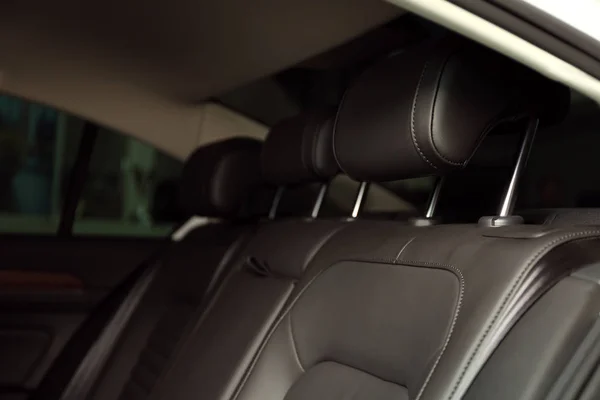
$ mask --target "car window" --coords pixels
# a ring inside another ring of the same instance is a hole
[[[595,102],[576,92],[572,92],[570,110],[564,121],[557,125],[539,127],[517,192],[516,213],[552,208],[593,208],[600,207],[600,176],[595,172],[600,170],[600,159],[596,156],[600,143],[600,109]],[[494,130],[483,142],[466,168],[455,172],[446,177],[438,205],[438,211],[445,222],[476,222],[482,215],[496,215],[506,188],[512,174],[515,160],[526,121],[521,121],[513,124],[507,124]]]
[[[104,129],[100,129],[90,161],[88,173],[77,208],[73,230],[74,234],[115,235],[154,236],[165,236],[179,219],[177,203],[177,187],[182,166],[181,162],[136,139]]]
[[[0,233],[14,233],[53,234],[57,232],[82,138],[84,121],[53,109],[9,96],[0,96]],[[117,236],[164,236],[179,218],[176,205],[176,185],[182,166],[181,162],[138,140],[103,128],[98,128],[98,134],[94,141],[87,174],[76,203],[76,214],[72,228],[73,234],[83,234]]]
[[[563,0],[521,0],[565,23],[596,40],[600,40],[600,28],[597,22],[597,18],[600,12],[600,3],[596,0],[576,0],[568,2]]]
[[[559,125],[540,129],[536,137],[525,173],[519,201],[520,208],[575,208],[600,207],[600,175],[596,172],[600,170],[600,159],[597,154],[600,147],[600,109],[596,103],[577,93],[573,93],[570,111],[566,119]]]

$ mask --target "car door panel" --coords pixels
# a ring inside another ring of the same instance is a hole
[[[37,386],[52,363],[83,321],[94,311],[95,307],[137,267],[147,260],[165,243],[164,239],[95,238],[91,237],[61,238],[57,237],[5,236],[0,241],[0,352],[2,359],[0,366],[0,393],[26,393]]]

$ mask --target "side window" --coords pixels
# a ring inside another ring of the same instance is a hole
[[[66,197],[69,189],[74,166],[78,159],[85,121],[52,109],[9,96],[0,96],[0,233],[57,234]],[[98,133],[93,143],[87,171],[78,198],[71,201],[76,207],[74,223],[71,228],[73,235],[134,236],[165,236],[179,218],[176,201],[178,179],[182,166],[181,162],[138,140],[103,128],[98,128]]]
[[[64,182],[61,173],[63,165],[61,158],[60,140],[57,140],[57,133],[62,132],[61,136],[66,135],[66,121],[64,117],[53,110],[8,96],[0,96],[0,233],[52,233],[57,231],[61,207],[61,193]]]
[[[597,155],[600,144],[600,109],[597,103],[572,90],[569,114],[560,124],[548,127],[542,127],[536,136],[524,175],[523,183],[517,205],[522,209],[575,208],[600,208],[600,176],[596,173],[600,168],[600,159]]]
[[[74,234],[113,236],[165,236],[179,219],[177,204],[178,181],[182,167],[181,162],[136,139],[104,129],[100,129],[94,145],[88,172],[78,204],[73,229]]]

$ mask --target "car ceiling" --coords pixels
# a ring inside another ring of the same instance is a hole
[[[397,17],[403,12],[395,6],[376,0],[261,0],[255,1],[233,0],[178,0],[157,2],[100,0],[80,1],[73,0],[31,1],[5,0],[0,6],[0,90],[54,106],[103,124],[139,136],[144,136],[146,130],[182,129],[197,132],[197,108],[203,100],[244,84],[293,66],[350,40]]]

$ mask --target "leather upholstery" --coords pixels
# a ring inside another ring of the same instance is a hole
[[[187,160],[183,170],[180,189],[180,203],[185,212],[191,215],[222,218],[234,218],[242,215],[250,200],[251,193],[257,190],[260,183],[260,160],[261,142],[250,138],[232,138],[198,148]]]
[[[266,334],[287,302],[300,277],[309,269],[316,254],[344,224],[336,221],[318,220],[308,221],[290,220],[271,221],[261,225],[236,259],[235,266],[223,283],[204,317],[198,320],[192,338],[164,378],[164,384],[154,394],[154,399],[180,400],[193,398],[194,394],[201,393],[200,397],[213,400],[227,400],[231,398],[259,348]],[[249,260],[262,264],[265,268],[260,270],[251,267]]]
[[[333,155],[332,142],[334,110],[320,110],[297,116],[283,121],[273,127],[269,133],[263,146],[262,161],[263,178],[269,183],[276,185],[290,185],[331,180],[338,172],[338,166]]]
[[[388,221],[358,221],[348,224],[328,241],[314,257],[311,267],[292,294],[289,306],[276,324],[239,390],[238,400],[270,400],[324,398],[343,399],[355,393],[358,399],[383,398],[392,394],[401,398],[432,399],[461,399],[510,327],[527,312],[529,301],[535,301],[574,267],[586,265],[592,259],[575,257],[576,252],[553,254],[572,242],[599,237],[600,230],[552,229],[542,226],[515,226],[503,228],[485,228],[474,225],[435,226],[426,228],[408,226]],[[596,316],[590,309],[586,313],[587,318]]]
[[[411,50],[392,55],[368,68],[347,90],[338,109],[334,130],[334,151],[341,170],[358,181],[387,181],[441,173],[464,166],[488,132],[501,122],[521,117],[529,113],[539,115],[547,120],[559,118],[565,112],[568,96],[566,89],[499,55],[465,40],[453,37]]]
[[[504,386],[497,398],[542,398],[596,314],[600,300],[600,284],[569,276],[573,270],[600,260],[598,245],[600,229],[538,225],[519,225],[495,228],[472,225],[444,225],[417,227],[393,221],[328,221],[286,220],[259,223],[229,259],[224,255],[241,232],[222,224],[216,229],[204,228],[180,243],[172,260],[179,267],[165,270],[135,314],[92,398],[100,400],[117,398],[186,400],[196,398],[221,400],[398,399],[432,400],[494,397],[494,385]],[[340,165],[356,179],[389,179],[443,172],[465,164],[485,133],[499,121],[533,111],[546,112],[540,99],[546,82],[484,50],[459,40],[440,43],[405,54],[395,55],[369,70],[348,92],[338,114],[334,145]],[[314,114],[307,124],[303,118],[277,127],[270,135],[261,161],[269,182],[281,186],[328,178],[335,168],[327,160],[326,119],[315,125]],[[197,281],[209,279],[201,266],[225,262],[230,266],[210,298],[194,290]],[[546,308],[574,291],[579,293],[563,303],[556,314]],[[518,361],[524,351],[544,367]],[[530,332],[540,332],[539,341],[530,347]]]

